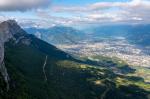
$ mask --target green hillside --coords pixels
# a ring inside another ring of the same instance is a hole
[[[102,67],[97,67],[86,64],[81,63],[72,58],[67,54],[48,44],[38,39],[33,36],[28,37],[31,41],[30,45],[25,44],[21,41],[17,44],[12,40],[5,44],[5,63],[9,73],[10,77],[10,90],[7,92],[5,89],[5,85],[2,79],[0,80],[1,88],[0,95],[1,99],[132,99],[136,97],[136,99],[148,99],[150,88],[150,84],[145,84],[142,80],[137,77],[130,77],[122,76],[115,74],[111,71]],[[43,70],[43,66],[47,55],[47,59],[45,68],[45,72],[47,79],[46,81]]]

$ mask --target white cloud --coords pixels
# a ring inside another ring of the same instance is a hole
[[[98,2],[93,4],[89,4],[84,6],[55,6],[51,9],[58,12],[86,12],[86,11],[88,12],[93,11],[91,12],[95,11],[107,9],[112,8],[129,8],[127,9],[136,8],[143,8],[150,9],[150,0],[132,0],[128,2]]]
[[[79,6],[55,6],[51,8],[51,12],[52,11],[56,13],[66,13],[74,16],[72,18],[73,23],[108,23],[108,24],[112,22],[115,23],[150,23],[150,0],[131,0],[127,2],[99,2],[92,4],[85,5]]]
[[[150,22],[150,0],[130,0],[132,1],[124,2],[116,2],[112,3],[108,2],[99,2],[92,4],[85,5],[79,6],[52,6],[46,10],[42,9],[38,9],[36,13],[39,19],[35,20],[31,19],[22,21],[22,19],[18,19],[22,25],[22,26],[26,27],[26,26],[45,27],[50,27],[56,25],[65,25],[70,26],[68,25],[75,26],[73,25],[96,24],[116,24],[123,23],[132,24],[136,23],[141,24],[149,24]],[[25,6],[22,8],[21,6],[20,9],[16,9],[21,11],[26,10],[26,7],[30,9],[40,7],[43,5],[45,5],[45,3],[40,3],[43,2],[49,2],[46,0],[37,0],[35,1],[40,1],[30,7]],[[23,0],[19,2],[27,2],[31,4],[27,6],[30,6],[34,3],[35,0],[32,0],[28,2],[28,1]],[[1,6],[3,0],[1,2],[0,0],[0,4]],[[2,11],[1,7],[0,5],[0,11],[1,9]],[[13,0],[15,1],[17,0]]]
[[[35,9],[41,7],[45,7],[49,5],[49,1],[51,0],[0,0],[0,11],[25,11],[31,9]]]

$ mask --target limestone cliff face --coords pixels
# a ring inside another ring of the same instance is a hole
[[[11,39],[17,40],[17,37],[13,37],[18,33],[23,34],[25,31],[21,29],[22,28],[18,25],[17,25],[16,21],[12,20],[7,20],[9,21],[5,21],[1,23],[0,24],[0,72],[4,79],[7,85],[7,91],[9,88],[9,76],[7,72],[7,68],[5,67],[4,56],[4,50],[5,52],[4,47],[5,42],[9,41]]]

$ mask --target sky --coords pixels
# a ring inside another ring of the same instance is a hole
[[[27,27],[49,27],[57,25],[75,26],[76,25],[93,25],[98,24],[96,25],[109,24],[149,24],[150,22],[150,0],[0,0],[0,21],[11,19],[14,19],[18,21],[22,26]]]

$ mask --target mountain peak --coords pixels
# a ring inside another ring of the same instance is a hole
[[[25,34],[26,33],[18,24],[15,20],[9,20],[5,21],[1,23],[0,24],[0,40],[4,42],[11,38],[16,34]]]
[[[7,28],[11,28],[16,26],[19,27],[19,26],[15,20],[9,20],[5,21],[1,23],[0,24],[0,28],[3,27]]]
[[[16,20],[9,20],[2,22],[3,23],[13,24],[17,24]]]

